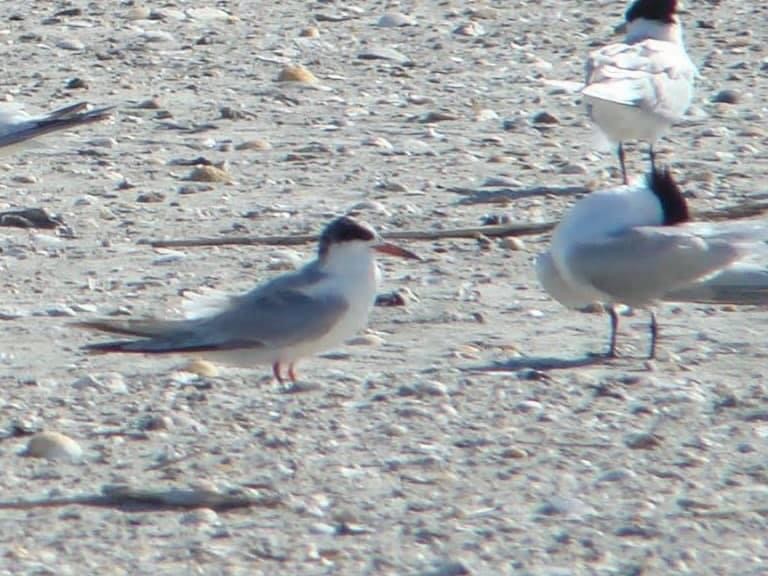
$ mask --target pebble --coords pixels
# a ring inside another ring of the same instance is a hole
[[[138,36],[144,40],[148,43],[169,43],[175,41],[175,37],[170,33],[165,31],[158,30],[156,31],[142,31]]]
[[[365,334],[353,338],[346,341],[346,344],[356,346],[364,346],[375,347],[380,346],[385,343],[384,339],[374,334]]]
[[[459,116],[453,112],[445,111],[429,111],[420,116],[418,120],[421,123],[434,123],[446,121],[451,121],[458,120]]]
[[[149,19],[151,15],[151,11],[149,7],[138,5],[134,5],[126,14],[126,18],[129,20],[144,20]]]
[[[180,368],[181,370],[201,376],[206,377],[215,377],[220,373],[216,365],[208,361],[196,358],[189,361]]]
[[[395,49],[386,47],[377,46],[373,46],[359,53],[356,58],[366,60],[382,60],[393,61],[401,65],[406,66],[412,65],[412,60],[407,56]]]
[[[219,516],[215,511],[209,508],[199,508],[186,513],[179,518],[179,522],[183,525],[199,525],[214,524],[219,522]]]
[[[526,247],[525,241],[518,237],[508,236],[500,239],[499,243],[501,247],[507,250],[514,251],[524,251]]]
[[[485,30],[483,26],[478,22],[474,21],[470,21],[460,25],[453,30],[453,33],[457,35],[471,37],[476,37],[485,34]]]
[[[315,38],[320,36],[320,31],[318,27],[314,26],[309,26],[302,29],[299,33],[300,37],[309,38]]]
[[[79,461],[83,455],[83,451],[79,444],[71,438],[61,433],[45,431],[34,435],[30,439],[25,450],[22,455],[38,458],[43,458],[51,460],[62,460]]]
[[[660,445],[660,441],[658,437],[653,434],[644,432],[628,433],[624,438],[624,442],[626,446],[632,449],[651,449]]]
[[[202,7],[200,8],[190,8],[185,11],[185,14],[188,18],[200,21],[208,22],[217,21],[233,21],[237,19],[230,14],[217,8],[211,7]]]
[[[251,150],[264,151],[271,150],[272,146],[267,140],[261,139],[252,139],[240,143],[235,146],[235,150]]]
[[[232,182],[232,177],[228,172],[215,166],[207,165],[203,165],[194,167],[186,179],[190,181],[207,182],[223,182],[227,183]]]
[[[541,124],[550,125],[559,124],[560,120],[556,116],[549,112],[545,111],[541,111],[533,116],[532,121],[535,124]]]
[[[286,65],[279,73],[276,79],[277,82],[293,82],[309,84],[313,84],[318,83],[319,79],[308,69],[299,63],[294,65]]]
[[[428,570],[418,573],[418,576],[468,576],[472,574],[467,567],[460,561],[447,561],[438,564]]]
[[[386,13],[380,17],[376,26],[388,28],[411,26],[415,24],[415,20],[410,16],[400,13]]]
[[[713,102],[717,103],[732,104],[738,104],[740,100],[740,95],[736,90],[730,89],[725,89],[718,92],[713,98]]]
[[[109,372],[100,374],[88,374],[78,379],[71,384],[72,388],[79,390],[93,388],[101,392],[108,392],[116,394],[127,394],[129,390],[123,375],[117,372]]]
[[[151,191],[138,194],[135,200],[140,203],[159,203],[165,201],[165,196],[162,192],[156,191]]]
[[[60,40],[55,43],[57,47],[65,50],[76,51],[80,51],[85,49],[85,45],[80,41],[76,39],[72,38],[66,38]]]

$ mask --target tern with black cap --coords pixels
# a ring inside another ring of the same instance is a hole
[[[619,318],[614,305],[622,304],[651,310],[651,336],[650,357],[655,357],[658,327],[652,306],[660,300],[751,304],[768,301],[768,271],[739,261],[743,258],[765,248],[759,237],[767,234],[764,223],[737,222],[732,225],[723,223],[691,222],[686,201],[668,169],[652,170],[645,180],[634,184],[592,192],[577,202],[554,229],[550,250],[540,255],[536,263],[537,275],[542,286],[550,295],[568,308],[581,309],[596,303],[605,305],[611,317],[610,357],[616,356],[616,339]]]
[[[616,145],[624,184],[628,183],[623,142],[627,140],[641,140],[648,143],[652,168],[655,160],[653,145],[673,124],[681,119],[689,107],[693,96],[694,80],[697,72],[686,51],[679,17],[677,0],[635,0],[626,11],[626,36],[624,42],[611,44],[592,52],[587,60],[585,86],[582,91],[589,116],[606,138]]]
[[[289,379],[296,382],[295,365],[298,360],[336,347],[365,327],[376,296],[380,275],[374,256],[375,252],[406,258],[419,259],[415,254],[394,244],[386,242],[368,225],[345,216],[336,219],[326,226],[320,237],[317,258],[297,271],[281,275],[241,295],[229,297],[218,310],[196,317],[177,320],[138,319],[134,320],[98,320],[80,323],[81,327],[140,337],[135,339],[89,344],[85,348],[93,352],[114,352],[156,354],[182,353],[205,357],[224,363],[246,367],[271,363],[275,378],[282,384],[286,367]]]

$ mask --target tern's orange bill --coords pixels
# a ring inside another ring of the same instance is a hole
[[[383,242],[373,247],[377,251],[388,255],[411,259],[422,260],[418,255],[395,244]]]

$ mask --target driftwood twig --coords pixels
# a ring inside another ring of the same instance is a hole
[[[557,223],[553,222],[533,223],[523,223],[481,226],[446,229],[394,231],[381,234],[385,239],[398,240],[421,240],[430,241],[446,239],[475,238],[479,236],[492,237],[522,236],[542,234],[551,231]],[[156,248],[174,248],[235,245],[267,245],[290,246],[316,242],[319,238],[315,235],[287,235],[283,236],[253,236],[196,238],[172,240],[150,240],[145,242]],[[699,212],[695,215],[698,220],[720,221],[750,218],[768,212],[768,201],[745,201],[724,208]]]
[[[555,226],[553,221],[543,223],[510,224],[447,229],[404,231],[394,231],[381,234],[385,239],[394,240],[433,240],[465,238],[475,238],[479,236],[494,237],[533,235],[548,232]],[[168,248],[237,245],[276,245],[285,246],[305,244],[317,241],[318,237],[314,235],[288,235],[290,236],[234,237],[206,238],[171,240],[157,240],[149,241],[150,245],[156,248]]]
[[[166,489],[137,488],[126,485],[109,485],[102,487],[102,494],[90,494],[66,497],[10,500],[0,501],[0,509],[20,509],[47,508],[72,505],[79,505],[123,508],[142,511],[156,510],[208,508],[215,510],[225,510],[258,506],[274,508],[280,504],[280,498],[275,495],[266,495],[247,490],[228,493],[223,493],[211,490],[170,488]]]

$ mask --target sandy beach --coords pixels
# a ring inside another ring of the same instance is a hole
[[[73,327],[75,322],[103,316],[181,316],[184,293],[203,288],[239,293],[314,256],[315,244],[156,248],[151,241],[227,237],[317,234],[331,218],[349,212],[384,232],[555,222],[579,196],[621,182],[615,156],[599,149],[579,95],[585,57],[593,48],[619,39],[625,3],[614,1],[286,2],[276,3],[6,3],[0,95],[36,113],[79,101],[116,106],[112,120],[45,137],[0,159],[0,211],[34,207],[59,216],[65,225],[55,230],[0,227],[0,386],[0,575],[418,575],[613,576],[768,573],[768,309],[752,307],[665,304],[658,309],[661,333],[657,360],[647,361],[647,312],[637,310],[622,318],[618,359],[607,360],[608,318],[566,310],[541,290],[532,262],[548,246],[549,234],[400,242],[424,258],[419,262],[382,258],[383,292],[403,291],[406,306],[374,308],[368,330],[349,345],[299,363],[300,385],[289,390],[274,383],[270,370],[192,364],[188,358],[86,354],[81,347],[102,337]],[[768,201],[768,134],[765,99],[768,68],[768,5],[755,1],[690,0],[682,16],[689,53],[700,70],[693,107],[656,149],[680,182],[694,214],[724,214]],[[44,431],[60,433],[51,440],[68,458],[24,457],[32,437]],[[645,145],[628,145],[628,169],[637,178],[647,166]]]

